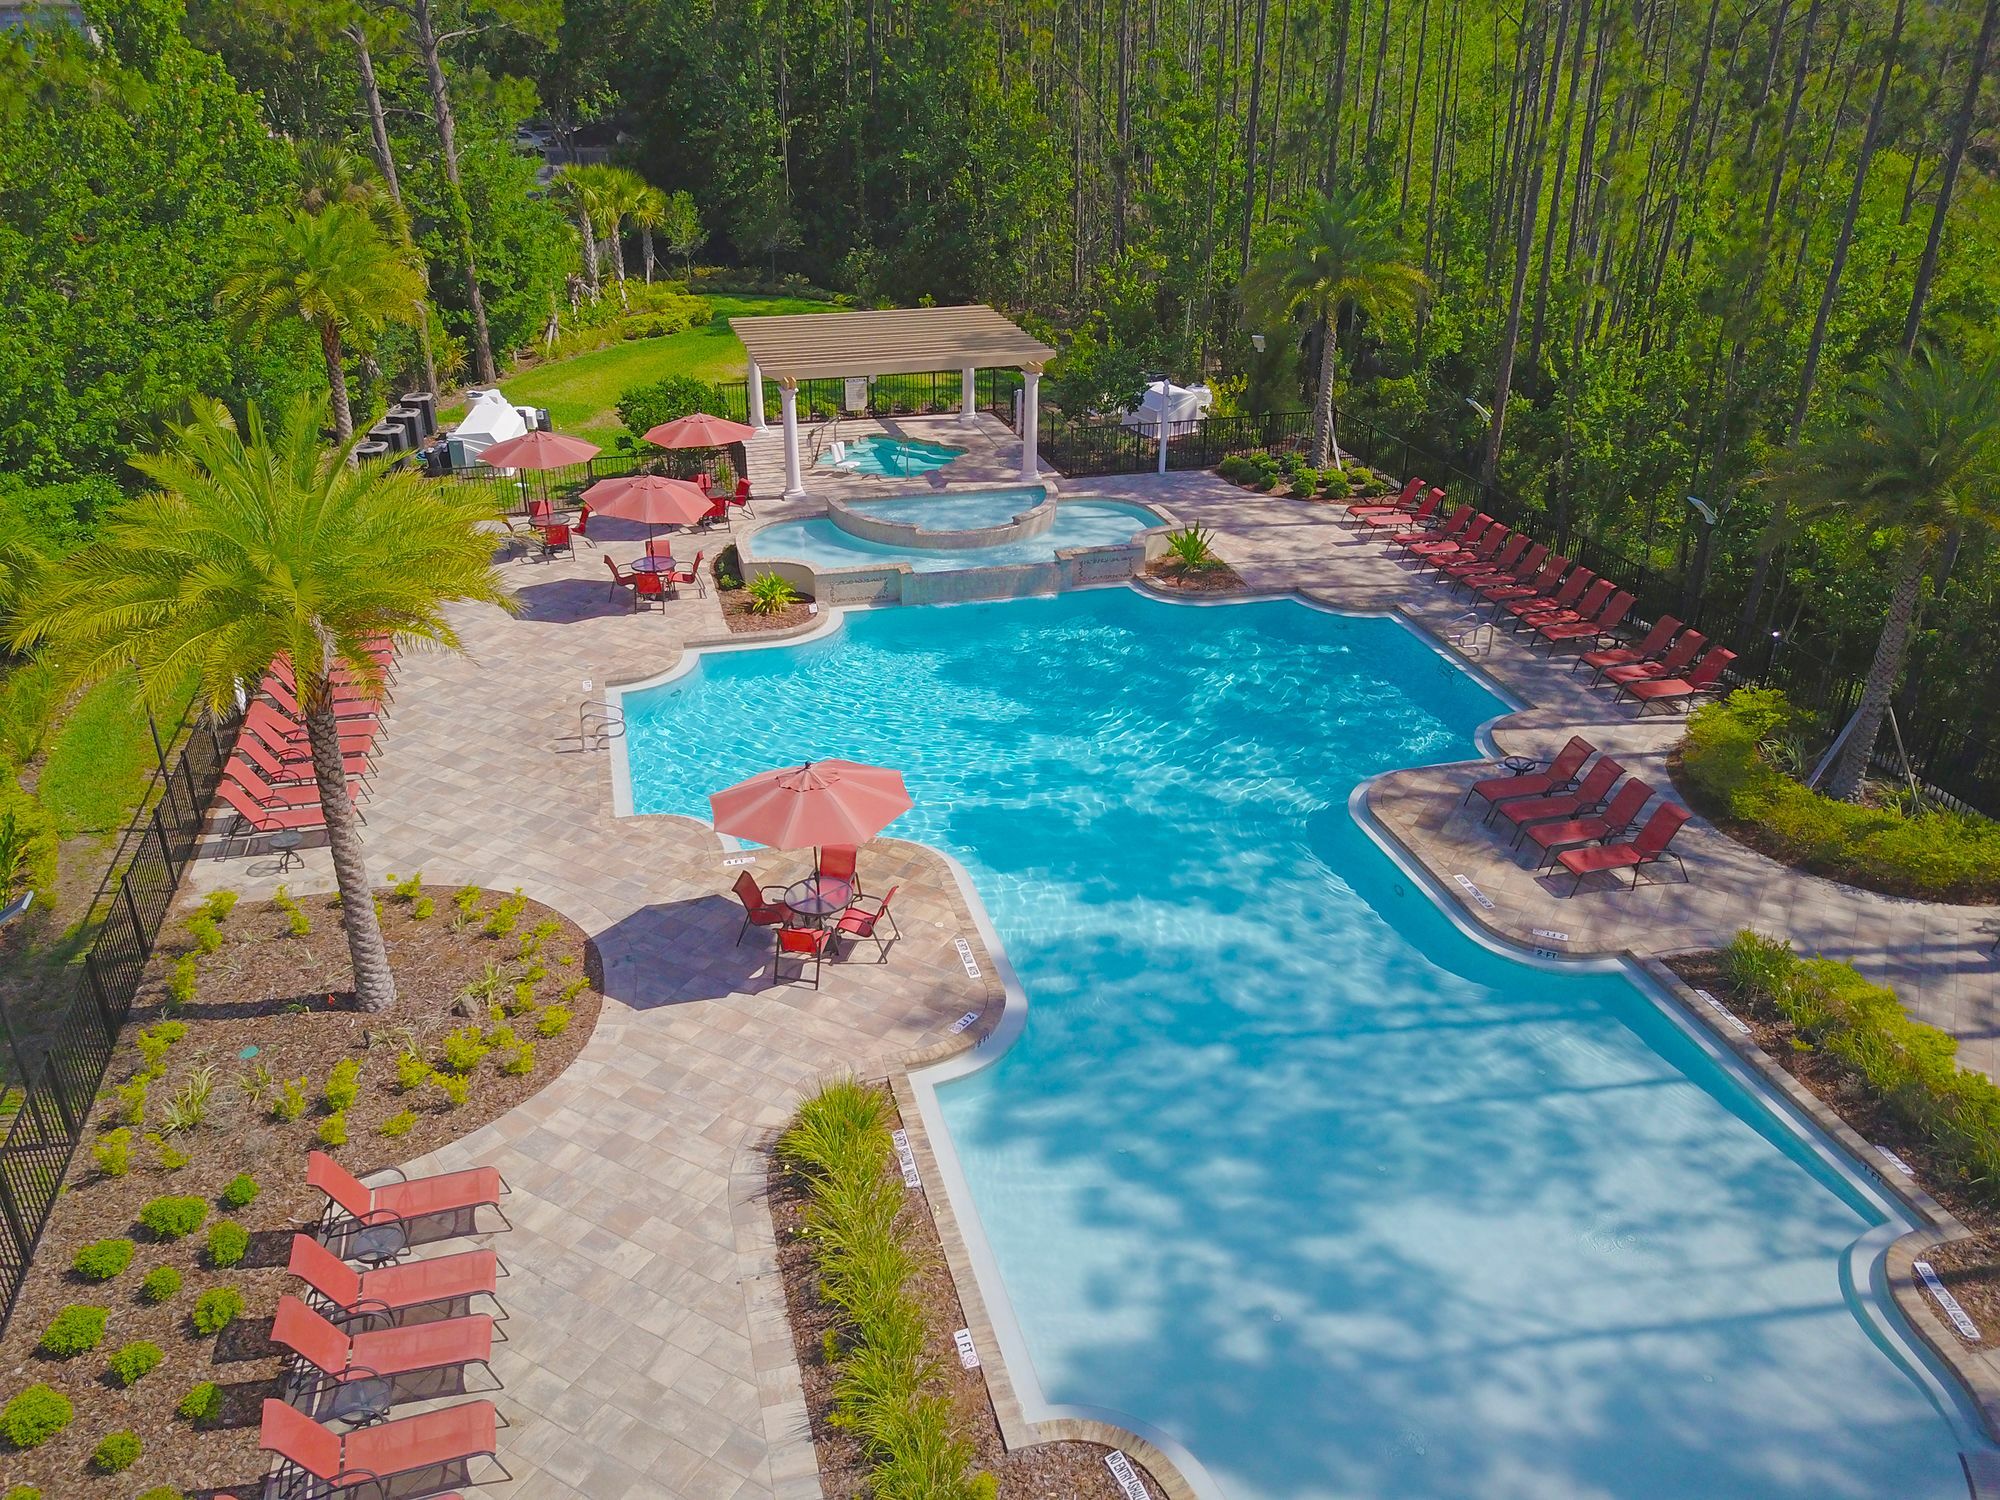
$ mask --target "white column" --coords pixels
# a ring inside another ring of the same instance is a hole
[[[1023,483],[1033,484],[1039,481],[1038,444],[1038,387],[1042,371],[1040,365],[1023,366],[1024,376],[1021,412],[1022,460],[1020,476]]]
[[[758,430],[766,430],[767,426],[764,411],[764,399],[762,371],[754,359],[749,361],[747,375],[748,419],[750,426]]]
[[[797,415],[797,381],[786,376],[779,381],[782,415],[786,481],[783,499],[790,500],[805,499],[806,493],[802,476]]]
[[[961,412],[957,421],[965,425],[974,425],[977,419],[976,367],[968,365],[961,370],[962,389],[961,402]]]

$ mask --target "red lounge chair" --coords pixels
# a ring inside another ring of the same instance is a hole
[[[1535,631],[1546,625],[1580,622],[1591,618],[1605,603],[1616,587],[1610,580],[1595,577],[1572,606],[1530,611],[1519,616],[1520,627]]]
[[[1724,648],[1717,647],[1711,649],[1687,677],[1637,681],[1621,686],[1619,695],[1629,695],[1640,702],[1642,716],[1655,704],[1680,705],[1685,713],[1698,695],[1720,691],[1721,674],[1736,658],[1736,654]]]
[[[1444,538],[1412,543],[1405,549],[1419,560],[1470,555],[1487,532],[1501,525],[1492,517],[1481,512],[1456,540]]]
[[[1546,771],[1485,778],[1475,782],[1462,800],[1462,805],[1476,796],[1491,806],[1513,799],[1546,795],[1573,786],[1577,775],[1596,750],[1591,743],[1579,736],[1572,736],[1551,763]]]
[[[1512,617],[1514,628],[1519,629],[1529,615],[1540,616],[1548,612],[1569,610],[1596,579],[1589,569],[1577,567],[1571,569],[1554,595],[1532,598],[1518,598],[1501,602],[1494,618],[1503,613]]]
[[[304,726],[284,716],[267,703],[252,701],[246,710],[245,727],[284,762],[309,760],[309,736]],[[339,741],[343,756],[367,756],[372,754],[376,725],[372,720],[342,721],[339,731]]]
[[[310,807],[270,809],[260,807],[236,784],[225,777],[218,782],[217,798],[236,815],[236,820],[224,836],[218,858],[225,857],[235,839],[276,832],[316,830],[325,827],[323,814],[317,802]]]
[[[833,929],[834,937],[842,939],[875,941],[878,947],[878,962],[885,962],[888,949],[901,935],[889,908],[899,887],[893,885],[887,894],[879,898],[859,898],[875,901],[875,909],[870,911],[857,904],[852,904],[844,911]],[[886,921],[891,935],[885,939],[879,930]]]
[[[270,1337],[294,1354],[294,1399],[333,1392],[335,1410],[346,1411],[338,1391],[368,1381],[392,1381],[480,1364],[492,1378],[493,1318],[481,1314],[431,1321],[349,1335],[292,1295],[280,1297]],[[371,1403],[378,1411],[384,1402]]]
[[[819,852],[816,873],[822,878],[848,882],[852,896],[858,896],[863,893],[857,867],[858,850],[852,846],[825,846]]]
[[[496,1283],[503,1270],[495,1252],[483,1249],[396,1264],[357,1272],[308,1234],[294,1234],[287,1270],[303,1281],[322,1311],[341,1321],[391,1319],[404,1312],[437,1304],[468,1304],[476,1296],[493,1297],[499,1318]]]
[[[1548,559],[1532,579],[1525,582],[1499,582],[1481,587],[1477,591],[1481,599],[1491,603],[1502,604],[1509,600],[1542,596],[1554,589],[1570,564],[1566,557],[1556,556]]]
[[[1588,874],[1627,868],[1633,869],[1632,886],[1636,890],[1639,868],[1665,857],[1674,857],[1684,882],[1688,879],[1683,860],[1669,846],[1680,829],[1691,817],[1689,810],[1677,803],[1668,802],[1657,808],[1631,841],[1567,850],[1558,855],[1558,863],[1576,877],[1569,894],[1574,895]]]
[[[498,1202],[509,1190],[497,1169],[487,1166],[374,1186],[364,1185],[330,1156],[315,1150],[308,1153],[307,1186],[323,1194],[327,1201],[319,1223],[332,1232],[387,1227],[402,1230],[413,1220],[442,1214],[492,1208],[506,1228],[512,1228]]]
[[[259,683],[260,691],[268,695],[280,711],[302,725],[306,714],[291,689],[269,674]],[[375,705],[370,701],[345,695],[336,687],[333,696],[335,718],[342,720],[379,720],[379,715]]]
[[[259,1447],[280,1459],[275,1475],[277,1500],[324,1500],[364,1489],[373,1496],[389,1493],[391,1480],[427,1470],[465,1466],[467,1480],[473,1460],[489,1459],[508,1480],[512,1477],[497,1460],[498,1412],[490,1401],[476,1401],[339,1434],[279,1400],[264,1400]],[[410,1495],[431,1493],[429,1485],[403,1489]]]
[[[1377,499],[1350,502],[1345,508],[1350,516],[1381,513],[1408,512],[1415,510],[1419,503],[1418,499],[1423,489],[1423,480],[1416,476],[1408,480],[1395,500],[1389,503]]]
[[[1516,563],[1506,567],[1490,567],[1473,571],[1456,577],[1452,586],[1474,592],[1489,586],[1503,587],[1515,584],[1525,584],[1535,577],[1548,560],[1549,550],[1544,544],[1536,543],[1529,547]]]
[[[255,769],[257,773],[274,787],[311,783],[315,775],[309,755],[288,759],[281,758],[255,734],[245,733],[238,737],[235,748]],[[351,780],[357,781],[371,773],[372,765],[364,756],[342,753],[343,773]]]
[[[748,871],[742,871],[738,876],[733,888],[734,893],[745,908],[746,915],[739,933],[739,946],[751,925],[782,928],[792,919],[791,909],[783,901],[771,898],[769,891],[778,891],[779,887],[761,888]]]
[[[637,609],[636,588],[637,575],[630,572],[622,572],[614,560],[607,556],[603,560],[612,577],[611,597],[615,599],[621,587],[631,591],[627,596]]]
[[[1470,505],[1459,505],[1441,526],[1435,529],[1417,528],[1396,533],[1386,539],[1389,545],[1407,547],[1428,541],[1449,539],[1461,536],[1472,521],[1475,513]]]
[[[1662,616],[1636,646],[1613,646],[1581,653],[1572,672],[1582,666],[1593,669],[1593,681],[1612,666],[1635,664],[1652,660],[1661,654],[1681,627],[1681,622],[1671,616]]]
[[[1453,566],[1480,567],[1492,565],[1500,550],[1511,538],[1512,534],[1504,525],[1496,523],[1485,529],[1477,543],[1471,543],[1449,552],[1417,552],[1420,571],[1425,568],[1440,570]]]
[[[1528,538],[1520,533],[1514,533],[1505,539],[1504,544],[1488,557],[1444,563],[1438,569],[1439,573],[1451,580],[1454,585],[1470,574],[1489,571],[1511,572],[1529,545]]]
[[[339,696],[353,701],[383,703],[390,702],[392,696],[385,688],[380,690],[359,681],[350,667],[344,661],[336,660],[328,667],[329,678]],[[296,678],[287,656],[281,654],[273,659],[268,675],[273,676],[296,696],[297,688]]]
[[[1698,631],[1689,629],[1677,638],[1669,649],[1656,660],[1612,667],[1600,674],[1599,681],[1608,681],[1621,690],[1628,684],[1649,680],[1676,677],[1689,666],[1707,645],[1707,638]]]
[[[811,970],[811,983],[816,990],[819,986],[820,969],[833,935],[828,930],[786,927],[777,930],[772,983],[779,983],[783,978],[779,968],[786,960],[796,960],[800,968],[793,981],[805,979],[808,964]]]
[[[272,809],[320,807],[320,799],[316,784],[297,784],[279,787],[266,783],[245,757],[234,755],[224,767],[224,779],[234,781],[263,808]],[[361,790],[357,783],[349,781],[347,785],[350,800],[358,800]]]
[[[1413,508],[1356,512],[1351,518],[1368,528],[1381,529],[1400,527],[1423,528],[1433,524],[1445,498],[1442,490],[1434,489]]]
[[[697,587],[698,593],[705,596],[705,584],[701,578],[699,571],[706,552],[698,551],[692,564],[684,571],[676,570],[663,575],[663,581],[667,588],[677,596],[678,585],[692,583]]]
[[[1587,815],[1602,810],[1611,795],[1614,785],[1624,774],[1624,768],[1609,755],[1599,758],[1575,789],[1546,796],[1511,800],[1497,805],[1494,811],[1517,830],[1513,842],[1517,847],[1526,825]]]
[[[1565,642],[1591,640],[1608,636],[1622,621],[1634,603],[1634,595],[1621,591],[1611,595],[1594,617],[1573,621],[1541,624],[1536,627],[1538,637],[1548,644],[1551,656]]]
[[[1525,829],[1525,835],[1540,851],[1537,869],[1552,863],[1560,851],[1601,841],[1629,832],[1653,794],[1650,785],[1635,777],[1620,787],[1602,814],[1532,825]]]

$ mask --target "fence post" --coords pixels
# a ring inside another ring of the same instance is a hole
[[[178,885],[182,869],[176,864],[160,811],[161,804],[156,804],[153,811],[153,820],[154,830],[160,846],[161,853],[169,874]]]
[[[139,947],[142,958],[150,959],[153,949],[153,942],[145,930],[145,925],[138,910],[131,886],[128,867],[127,876],[120,878],[120,886],[134,930],[135,939]]]
[[[94,947],[85,957],[84,971],[91,988],[98,1011],[108,1037],[115,1038],[118,1023],[112,1014],[107,991],[97,968],[97,957]]]

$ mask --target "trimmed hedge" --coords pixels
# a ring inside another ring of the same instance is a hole
[[[2000,896],[2000,823],[1941,809],[1909,816],[1893,808],[1860,806],[1824,796],[1786,775],[1774,761],[1780,747],[1800,729],[1800,716],[1778,689],[1746,688],[1691,715],[1681,761],[1692,790],[1708,804],[1707,810],[1759,830],[1773,856],[1809,871],[1892,894],[1960,901]]]
[[[898,1219],[907,1191],[889,1169],[893,1157],[886,1096],[878,1089],[846,1079],[828,1085],[804,1102],[778,1145],[780,1158],[806,1180],[809,1197],[803,1227],[820,1274],[820,1296],[842,1315],[841,1326],[827,1334],[828,1360],[835,1373],[833,1422],[857,1435],[872,1466],[870,1492],[886,1500],[992,1500],[998,1489],[994,1475],[974,1471],[975,1445],[959,1430],[952,1399],[938,1384],[938,1368],[925,1351],[927,1334],[922,1309],[907,1288],[918,1264]]]
[[[25,1450],[38,1446],[66,1428],[73,1419],[74,1409],[69,1398],[45,1383],[37,1382],[26,1387],[13,1397],[0,1412],[0,1432],[15,1449]]]
[[[1893,1115],[1930,1142],[1938,1160],[1965,1189],[1987,1204],[2000,1205],[2000,1084],[1956,1064],[1957,1039],[1909,1016],[1891,989],[1870,982],[1849,965],[1828,959],[1800,957],[1787,943],[1745,929],[1726,951],[1727,970],[1740,993],[1765,1014],[1788,1022],[1797,1032],[1797,1044],[1833,1059],[1886,1106]]]

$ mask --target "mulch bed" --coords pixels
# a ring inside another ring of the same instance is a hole
[[[1924,1256],[1988,1338],[2000,1333],[2000,1214],[1959,1180],[1927,1139],[1912,1130],[1837,1062],[1800,1041],[1795,1030],[1732,983],[1720,951],[1675,956],[1664,961],[1686,983],[1715,995],[1749,1026],[1758,1045],[1869,1142],[1886,1147],[1911,1166],[1919,1183],[1973,1234],[1970,1238],[1928,1250]]]
[[[1103,1463],[1108,1447],[1083,1441],[1057,1441],[1010,1452],[1005,1449],[981,1370],[962,1368],[951,1335],[967,1324],[923,1191],[911,1191],[900,1222],[919,1261],[917,1281],[911,1289],[924,1310],[930,1355],[959,1411],[961,1428],[975,1443],[977,1468],[997,1476],[1000,1500],[1122,1500],[1122,1491]],[[777,1251],[823,1489],[829,1500],[864,1500],[869,1469],[855,1436],[831,1424],[833,1373],[825,1354],[826,1335],[837,1326],[837,1314],[819,1299],[811,1250],[800,1234],[801,1214],[808,1197],[802,1179],[783,1168],[774,1155],[769,1169],[768,1194],[776,1231]],[[1134,1465],[1155,1500],[1165,1500],[1157,1481],[1134,1460]]]
[[[1207,567],[1189,568],[1172,558],[1157,559],[1146,567],[1147,582],[1164,589],[1194,593],[1219,593],[1239,591],[1245,587],[1243,580],[1228,564],[1219,561]]]
[[[382,926],[400,996],[390,1012],[370,1016],[347,1007],[350,973],[337,905],[327,895],[300,898],[311,933],[290,937],[287,914],[271,903],[242,903],[221,924],[223,947],[197,961],[197,994],[174,1015],[188,1030],[165,1056],[165,1076],[150,1084],[144,1129],[134,1131],[130,1175],[104,1176],[90,1150],[115,1123],[110,1091],[142,1069],[136,1034],[165,1017],[166,973],[192,943],[178,920],[168,926],[105,1082],[106,1096],[84,1138],[0,1349],[0,1401],[38,1380],[62,1390],[77,1410],[69,1429],[36,1449],[0,1458],[8,1483],[38,1484],[46,1497],[124,1500],[154,1484],[255,1493],[265,1462],[256,1445],[260,1401],[279,1394],[280,1360],[266,1337],[279,1295],[297,1286],[284,1269],[292,1231],[315,1218],[321,1204],[303,1185],[306,1151],[325,1148],[359,1176],[425,1154],[497,1118],[561,1073],[586,1044],[602,1007],[592,958],[582,931],[534,902],[523,903],[514,933],[496,938],[460,917],[443,890],[427,920],[384,891]],[[501,1075],[496,1052],[474,1066],[468,1100],[454,1110],[436,1085],[396,1091],[395,1052],[412,1040],[436,1061],[443,1036],[468,1022],[460,1008],[487,1023],[486,1004],[462,998],[493,964],[510,981],[522,971],[522,935],[549,922],[537,956],[548,972],[536,991],[544,1005],[575,977],[588,981],[567,1003],[572,1022],[555,1038],[536,1035],[532,1010],[509,1023],[537,1048],[532,1073]],[[164,1170],[143,1132],[159,1130],[165,1105],[202,1066],[215,1068],[214,1098],[204,1125],[162,1139],[192,1158],[178,1170]],[[35,1349],[53,1315],[73,1302],[110,1309],[106,1337],[98,1350],[62,1361]],[[209,1205],[207,1226],[182,1241],[155,1243],[137,1222],[141,1205],[164,1194],[197,1196]],[[316,1134],[328,1112],[318,1094],[333,1066],[345,1058],[362,1063],[360,1094],[345,1113],[348,1144],[324,1147]],[[129,1269],[107,1283],[86,1283],[67,1269],[77,1249],[95,1240],[120,1236],[139,1242]],[[300,1119],[282,1124],[244,1086],[260,1066],[275,1081],[304,1080],[311,1102]],[[233,1286],[246,1301],[243,1316],[218,1336],[197,1336],[189,1317],[201,1291]],[[233,1270],[210,1270],[201,1253],[209,1227],[226,1216],[251,1233],[250,1254]],[[159,1344],[164,1361],[129,1390],[118,1388],[106,1374],[109,1353],[138,1338]],[[123,1475],[101,1477],[86,1467],[97,1442],[114,1430],[131,1430],[144,1441],[144,1457]],[[226,1405],[216,1424],[198,1430],[174,1412],[187,1390],[203,1380],[221,1385]],[[139,1299],[140,1280],[162,1264],[182,1273],[181,1291],[159,1307]],[[217,1196],[238,1172],[253,1176],[262,1191],[248,1208],[227,1210]],[[384,1138],[376,1127],[406,1109],[416,1116],[406,1135]],[[490,913],[507,894],[487,891],[481,904]]]
[[[732,633],[762,633],[795,629],[810,623],[815,617],[810,597],[803,597],[776,613],[759,615],[750,608],[750,596],[747,589],[717,590],[725,624]]]

